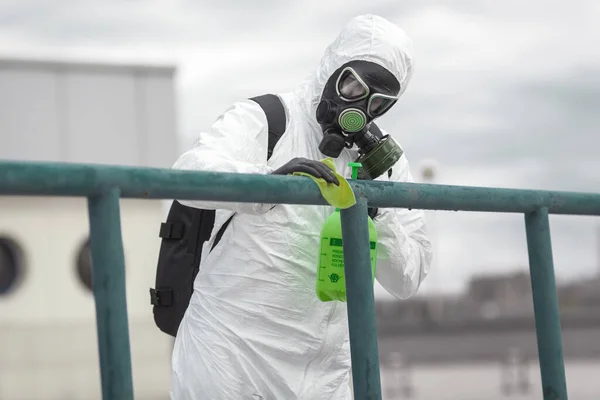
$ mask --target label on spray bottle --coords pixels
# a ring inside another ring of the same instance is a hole
[[[330,301],[335,300],[342,301],[346,301],[344,258],[342,238],[324,237],[321,240],[319,260],[317,291],[318,297],[323,301]],[[377,241],[370,241],[370,259],[372,267],[373,277],[374,277],[377,249]]]

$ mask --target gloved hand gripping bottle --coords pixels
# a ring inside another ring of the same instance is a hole
[[[324,302],[337,300],[342,302],[346,302],[346,292],[344,262],[343,254],[340,209],[336,208],[334,212],[329,216],[322,227],[319,254],[319,258],[316,285],[316,293],[319,299]],[[368,216],[368,223],[372,279],[374,280],[376,268],[377,250],[377,234],[373,220]],[[352,179],[357,179],[358,173],[358,169],[362,166],[361,163],[351,163],[347,164],[352,168]]]

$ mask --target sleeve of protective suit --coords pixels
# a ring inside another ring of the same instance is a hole
[[[397,298],[404,299],[411,297],[416,293],[421,283],[428,273],[432,258],[431,244],[427,235],[423,210],[412,210],[397,208],[380,209],[374,220],[378,235],[378,256],[376,274],[377,280],[386,290]],[[392,175],[389,180],[399,182],[413,182],[408,163],[404,154],[392,169]],[[384,174],[376,180],[388,180],[388,174]]]
[[[267,174],[273,171],[267,165],[268,127],[266,116],[260,106],[252,100],[243,100],[235,103],[217,118],[209,130],[201,132],[194,146],[179,157],[173,167],[174,169],[255,174]],[[266,212],[274,205],[230,202],[198,201],[178,200],[183,204],[187,206],[205,209],[220,209],[233,211],[238,213],[261,214]]]

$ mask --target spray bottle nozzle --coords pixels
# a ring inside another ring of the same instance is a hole
[[[358,175],[358,169],[362,167],[362,163],[356,162],[351,162],[347,164],[352,168],[352,179],[357,179]]]

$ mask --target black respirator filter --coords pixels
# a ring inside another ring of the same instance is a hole
[[[321,153],[328,157],[337,158],[341,153],[346,146],[346,141],[343,135],[339,133],[335,132],[326,132],[323,137],[319,145],[319,149]]]

